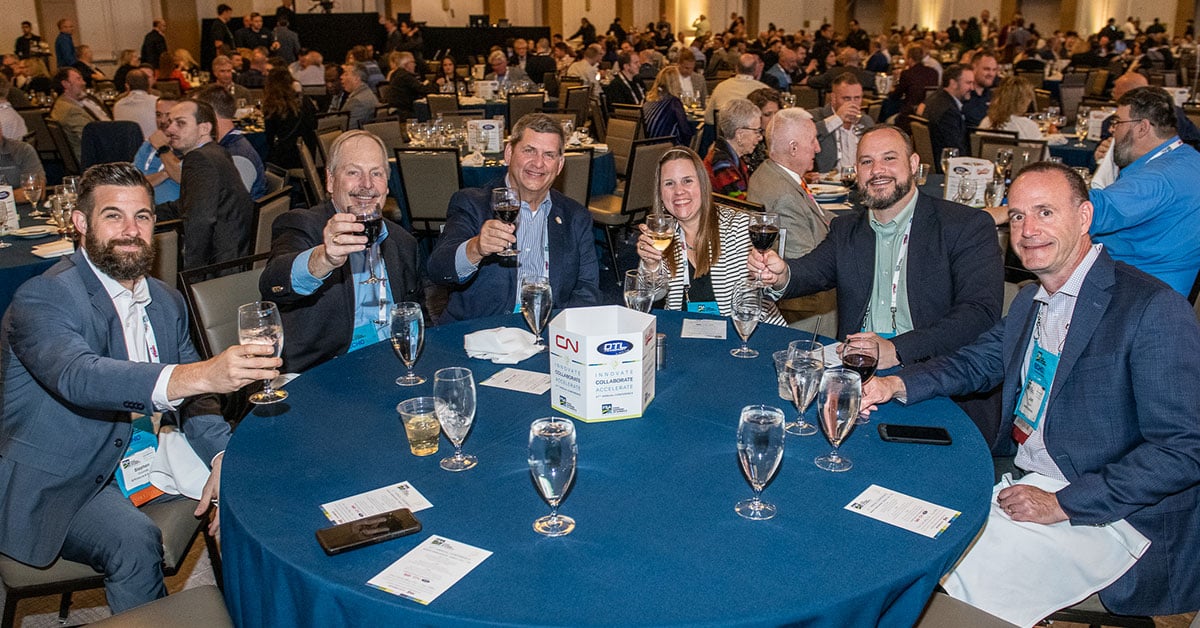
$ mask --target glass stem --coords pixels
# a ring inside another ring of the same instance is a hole
[[[273,392],[272,385],[272,379],[264,379],[264,384],[263,393],[270,396]]]

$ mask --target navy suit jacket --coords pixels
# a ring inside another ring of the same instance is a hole
[[[1200,426],[1195,413],[1200,404],[1200,329],[1191,308],[1179,294],[1154,278],[1102,252],[1082,285],[1047,403],[1045,446],[1070,484],[1056,494],[1072,525],[1104,525],[1124,518],[1152,541],[1150,548],[1126,574],[1099,594],[1112,612],[1133,615],[1166,615],[1200,609],[1200,518]],[[1028,286],[1014,299],[1007,317],[975,342],[956,353],[901,371],[910,404],[938,395],[988,389],[1003,382],[1002,436],[1011,433],[1013,412],[1022,386],[1021,369],[1037,315],[1036,286]],[[1014,454],[1017,444],[1007,436],[996,445],[996,454]]]
[[[518,266],[498,256],[487,256],[481,261],[475,274],[460,282],[455,266],[455,254],[460,244],[478,235],[484,222],[494,216],[490,206],[491,188],[505,185],[502,178],[485,187],[463,189],[453,195],[448,208],[446,226],[429,258],[428,271],[432,281],[451,286],[449,300],[441,320],[447,322],[510,313],[514,311],[518,278]],[[549,276],[556,308],[598,305],[601,299],[598,283],[598,262],[596,257],[591,215],[582,205],[552,189],[549,192],[552,205],[547,220],[550,267]]]
[[[929,130],[937,171],[941,172],[941,153],[943,148],[951,147],[958,148],[960,156],[970,156],[967,138],[965,115],[953,98],[945,89],[939,89],[925,99],[925,116],[929,121]]]
[[[347,351],[352,341],[356,305],[353,275],[347,263],[333,271],[317,290],[309,295],[298,294],[292,289],[292,263],[299,254],[323,243],[323,227],[337,211],[329,200],[308,209],[295,209],[280,215],[273,224],[271,256],[260,278],[260,291],[264,300],[276,302],[280,309],[286,339],[283,356],[285,371],[301,372]],[[385,219],[387,236],[380,244],[380,254],[387,270],[390,291],[395,302],[424,302],[418,248],[415,239],[399,225]]]
[[[906,275],[908,299],[914,330],[891,339],[906,365],[951,352],[972,341],[999,321],[1003,297],[1003,265],[994,224],[986,213],[919,193],[913,216]],[[832,219],[828,236],[809,254],[788,262],[792,276],[783,296],[790,299],[837,287],[839,338],[859,331],[867,311],[875,273],[875,235],[866,209]]]
[[[103,488],[115,471],[132,433],[130,414],[153,412],[152,390],[164,366],[199,361],[188,332],[187,314],[182,296],[156,279],[147,278],[152,301],[146,308],[161,356],[161,363],[129,362],[121,323],[110,297],[79,251],[19,288],[3,320],[2,352],[3,386],[0,390],[3,417],[0,421],[0,552],[31,565],[45,565],[57,558],[74,514]],[[177,413],[164,414],[163,423],[181,425],[195,451],[205,463],[225,448],[230,433],[215,396],[205,395],[185,403]]]

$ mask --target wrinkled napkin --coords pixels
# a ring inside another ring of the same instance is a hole
[[[531,333],[521,329],[500,327],[467,334],[464,338],[464,347],[469,357],[489,360],[497,364],[516,364],[542,351],[544,347],[535,343],[536,337]]]

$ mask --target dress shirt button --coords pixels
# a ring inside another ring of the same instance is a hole
[[[114,446],[118,448],[122,447],[124,445],[124,441],[119,438],[114,441]]]

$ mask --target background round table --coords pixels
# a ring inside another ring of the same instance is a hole
[[[36,238],[21,238],[10,234],[0,238],[12,246],[0,249],[0,317],[11,302],[16,290],[27,280],[42,273],[58,261],[58,257],[46,259],[38,257],[32,253],[32,247],[53,242],[59,235],[53,233]],[[18,204],[18,211],[21,217],[21,226],[26,227],[53,224],[29,216],[32,207],[28,203]]]
[[[530,526],[549,510],[532,485],[525,455],[529,423],[552,414],[547,393],[539,396],[480,386],[476,422],[463,450],[479,457],[478,467],[460,474],[441,471],[437,462],[453,450],[444,438],[436,456],[411,456],[394,406],[405,398],[431,394],[435,369],[466,364],[480,382],[503,367],[465,357],[463,333],[502,325],[524,327],[517,315],[430,328],[416,371],[430,381],[407,389],[393,385],[403,366],[382,342],[310,370],[288,386],[290,398],[276,407],[260,408],[243,421],[230,442],[223,469],[222,522],[225,596],[239,626],[446,625],[776,625],[795,622],[816,626],[913,625],[936,584],[974,537],[986,518],[992,482],[991,458],[977,429],[948,399],[906,407],[890,403],[851,434],[841,451],[855,462],[849,473],[821,472],[811,460],[830,449],[823,436],[787,437],[783,464],[763,497],[778,506],[779,516],[763,523],[743,519],[734,512],[734,503],[752,495],[736,457],[735,436],[740,407],[757,402],[786,407],[778,397],[771,352],[802,336],[795,330],[763,324],[749,341],[762,355],[749,361],[729,356],[736,337],[730,325],[726,341],[679,338],[683,314],[657,311],[658,331],[668,335],[667,370],[657,372],[657,396],[642,419],[593,424],[576,421],[580,468],[560,511],[578,521],[574,533],[554,540],[537,535]],[[325,556],[313,535],[328,525],[319,504],[407,480],[435,505],[416,514],[425,527],[421,533],[333,557]],[[364,583],[434,533],[495,553],[427,607],[377,590]],[[843,509],[872,483],[963,512],[938,539],[930,539]],[[883,443],[874,424],[881,422],[944,425],[955,440],[950,447]],[[543,352],[517,367],[547,373],[548,356]]]

